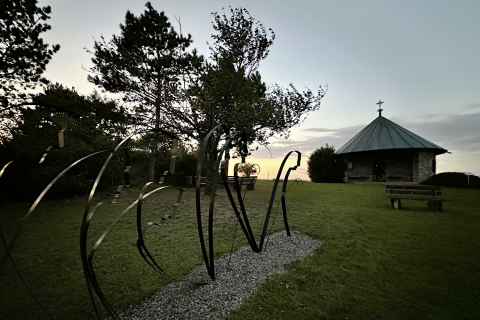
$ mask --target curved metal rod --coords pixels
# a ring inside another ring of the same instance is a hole
[[[287,218],[286,205],[285,196],[287,191],[286,186],[287,188],[288,179],[291,171],[297,169],[299,165],[300,167],[301,154],[299,154],[297,160],[297,165],[289,168],[286,174],[283,182],[281,199],[283,216],[284,224],[287,235],[287,236],[291,236]]]
[[[3,174],[6,169],[13,161],[8,162],[5,166],[4,164],[4,167],[2,169],[1,171],[0,169],[0,178],[1,178]]]
[[[141,230],[142,238],[142,242],[140,245],[137,239],[137,249],[139,250],[140,254],[147,264],[153,268],[156,272],[162,273],[177,281],[186,282],[194,284],[205,284],[207,283],[204,279],[193,280],[189,280],[184,278],[180,278],[172,275],[168,273],[160,267],[153,257],[149,252],[144,242],[143,243],[143,238],[146,232],[151,226],[155,225],[160,226],[164,224],[167,218],[174,218],[173,213],[171,216],[167,215],[161,219],[160,223],[148,222]],[[181,195],[184,191],[181,189],[179,189],[179,194],[178,198],[181,198]],[[179,203],[177,201],[172,209],[173,212]]]
[[[103,296],[97,285],[94,273],[93,273],[89,266],[87,254],[87,238],[89,222],[99,205],[90,213],[90,206],[97,187],[102,176],[107,166],[111,160],[114,154],[118,151],[121,146],[125,144],[131,139],[132,135],[131,135],[120,142],[110,154],[105,161],[98,174],[96,179],[93,184],[85,205],[81,225],[79,239],[80,237],[80,252],[84,274],[88,291],[97,317],[100,318],[98,310],[96,306],[92,291],[92,286],[102,303],[112,317],[118,317],[116,313]],[[101,295],[98,295],[99,291]]]
[[[87,287],[92,303],[95,312],[98,318],[100,318],[100,316],[97,308],[95,302],[94,298],[93,300],[92,287],[93,287],[95,291],[99,290],[98,282],[97,282],[95,273],[93,267],[90,262],[89,267],[89,272],[92,276],[92,280],[87,280]],[[88,230],[91,220],[97,209],[105,203],[106,202],[98,202],[92,209],[88,215],[86,221],[86,229]],[[103,294],[98,298],[102,301],[102,304],[106,303],[109,307],[113,309],[106,299]],[[84,273],[85,275],[85,270]]]
[[[143,241],[143,235],[148,228],[141,229],[141,207],[142,201],[151,195],[157,192],[172,187],[168,186],[163,186],[155,189],[145,194],[145,190],[154,182],[149,182],[144,185],[139,194],[138,199],[133,202],[117,216],[115,220],[111,223],[98,239],[88,255],[87,261],[88,265],[89,280],[91,288],[94,290],[97,296],[108,312],[113,313],[112,316],[117,317],[116,312],[103,293],[98,282],[92,263],[94,255],[107,235],[113,228],[133,207],[137,206],[137,235],[140,234],[140,241],[137,239],[137,247],[139,250],[140,254],[150,266],[158,272],[162,272],[168,275],[156,262],[147,249]],[[95,211],[104,203],[98,203],[89,214],[87,220],[87,229]],[[190,281],[194,283],[204,283],[200,281]],[[148,260],[147,256],[152,260]],[[182,189],[180,189],[183,194]]]
[[[162,273],[171,277],[177,280],[189,282],[194,283],[205,283],[205,281],[191,281],[177,278],[167,273],[156,261],[150,253],[147,248],[144,241],[144,236],[146,232],[151,226],[155,225],[160,226],[164,224],[167,219],[172,219],[175,217],[175,213],[176,209],[180,202],[184,191],[183,189],[169,186],[165,186],[156,189],[155,192],[161,190],[168,188],[174,188],[178,190],[177,201],[172,208],[172,213],[161,218],[160,223],[148,222],[142,229],[142,219],[141,215],[142,203],[144,198],[153,193],[150,193],[144,197],[143,195],[144,189],[140,192],[138,200],[137,209],[137,248],[140,254],[149,266],[153,268],[156,272]]]
[[[221,173],[223,184],[229,200],[239,223],[246,238],[251,248],[255,252],[259,252],[252,234],[248,231],[241,217],[238,209],[236,204],[234,200],[228,184],[227,174],[228,166],[228,159],[222,161],[222,169]]]
[[[153,184],[153,182],[149,182],[144,185],[139,194],[137,201],[137,216],[136,220],[137,232],[137,248],[141,256],[146,262],[149,266],[153,268],[155,271],[165,273],[163,269],[158,265],[145,247],[144,242],[144,237],[143,239],[144,234],[148,228],[142,231],[141,217],[142,201],[143,203],[144,193],[147,187]],[[167,187],[164,186],[157,189],[158,190],[162,190]],[[147,256],[151,258],[151,260],[148,259]]]
[[[245,224],[253,244],[252,249],[255,252],[259,252],[259,249],[256,243],[253,232],[250,226],[248,218],[246,212],[243,199],[241,193],[241,185],[239,182],[238,171],[239,163],[236,163],[234,167],[234,181],[237,197]]]
[[[104,239],[114,226],[119,222],[121,218],[133,208],[138,202],[138,198],[126,208],[121,213],[107,228],[98,239],[94,245],[87,258],[88,274],[89,287],[93,288],[98,298],[104,306],[107,311],[114,317],[118,317],[112,305],[108,301],[101,289],[98,282],[93,266],[92,262],[94,255],[103,241]],[[88,220],[86,221],[87,229],[95,211],[104,203],[98,203],[94,208],[88,216]],[[147,188],[151,183],[147,183],[142,190],[142,192]],[[159,190],[157,188],[154,192]]]
[[[213,279],[215,275],[212,275],[210,263],[207,255],[204,237],[203,232],[201,214],[201,206],[200,199],[201,201],[200,188],[201,178],[202,164],[205,157],[205,153],[208,142],[214,133],[221,125],[218,125],[209,132],[205,138],[202,144],[197,161],[196,184],[196,208],[197,222],[197,226],[202,253],[206,267],[210,277]],[[211,239],[210,234],[209,236],[209,242]]]
[[[40,307],[50,319],[54,319],[52,317],[45,308],[40,302],[34,293],[28,285],[26,281],[22,275],[10,252],[7,252],[7,248],[8,248],[6,239],[4,235],[0,223],[0,238],[2,245],[7,253],[8,257],[8,258],[11,262],[13,266],[15,271],[26,288],[27,290]],[[5,165],[0,172],[0,178],[1,178],[5,170],[13,161],[11,161]]]
[[[103,240],[110,231],[123,216],[131,209],[135,206],[137,202],[135,201],[122,212],[107,228],[97,241],[87,257],[88,268],[89,278],[89,288],[93,288],[99,299],[106,309],[111,313],[116,314],[115,310],[108,301],[103,293],[100,288],[93,266],[92,261],[95,253]],[[88,230],[90,223],[92,218],[96,211],[105,202],[101,202],[96,204],[96,205],[88,215],[86,222],[86,226]],[[94,304],[94,300],[92,299],[92,300]],[[88,291],[91,292],[91,290]]]
[[[243,221],[239,213],[235,202],[228,187],[226,172],[226,168],[228,168],[228,159],[222,162],[222,178],[229,200],[245,235],[251,247],[253,252],[262,252],[264,241],[267,231],[269,221],[278,183],[286,161],[293,152],[297,152],[297,165],[293,167],[290,167],[285,176],[282,191],[282,196],[281,198],[284,222],[288,237],[290,236],[290,232],[287,219],[285,199],[286,189],[290,172],[300,166],[301,158],[301,153],[298,151],[290,151],[285,157],[281,165],[275,181],[266,216],[263,230],[261,236],[259,246],[255,241],[253,232],[249,224],[249,221],[246,212],[243,199],[241,195],[241,184],[239,183],[238,170],[239,163],[235,164],[234,173],[234,184],[240,208],[242,213]]]
[[[45,195],[58,180],[68,171],[76,165],[82,161],[86,159],[99,154],[105,152],[105,150],[88,155],[74,162],[56,176],[39,195],[32,205],[23,219],[22,223],[17,230],[17,231],[10,240],[10,241],[5,251],[0,260],[0,273],[3,268],[7,255],[9,255],[13,247],[16,240],[25,226],[28,219],[39,203]],[[3,171],[6,166],[1,170]]]
[[[144,190],[153,183],[149,182],[144,186],[139,194],[137,206],[137,248],[139,252],[142,257],[147,263],[150,266],[157,272],[167,274],[159,265],[155,260],[146,247],[144,241],[144,234],[153,223],[150,223],[142,229],[142,224],[141,215],[142,205],[144,197]],[[163,190],[170,187],[168,186],[164,186],[156,189],[156,191]]]
[[[120,142],[111,153],[104,163],[98,174],[87,199],[82,220],[80,235],[80,251],[84,275],[91,300],[97,317],[100,318],[93,294],[92,289],[111,317],[117,318],[118,316],[114,309],[110,304],[102,292],[98,283],[92,264],[93,255],[104,238],[113,227],[131,208],[137,204],[138,200],[132,204],[126,209],[122,213],[107,229],[97,241],[89,255],[87,257],[87,240],[89,224],[96,210],[103,203],[99,203],[89,214],[89,209],[98,184],[105,170],[115,153],[119,150],[121,146],[127,143],[133,135],[131,135]],[[126,167],[124,173],[125,181],[126,185],[129,181],[128,170],[129,158],[126,153]],[[161,129],[159,131],[173,138],[177,138],[177,137]],[[152,193],[151,192],[145,196],[145,197]],[[157,189],[152,192],[158,191]]]
[[[265,238],[272,209],[279,180],[285,164],[287,160],[292,153],[297,153],[297,163],[296,167],[300,166],[301,158],[301,153],[298,151],[290,151],[284,158],[284,159],[279,169],[272,191],[271,197],[269,203],[263,229],[260,240],[259,246],[259,250],[262,251],[263,245]],[[288,180],[288,175],[287,175],[285,180],[284,181]]]
[[[219,151],[215,164],[213,168],[213,172],[212,187],[210,191],[209,217],[208,222],[209,247],[210,267],[209,274],[211,279],[215,280],[214,259],[214,253],[213,230],[213,222],[214,208],[216,192],[218,185],[218,177],[220,162],[226,149],[229,149],[231,144],[232,138],[229,134],[228,130],[224,127],[223,128],[227,134],[226,141]]]
[[[232,138],[227,127],[224,125],[218,125],[208,133],[203,142],[198,157],[196,177],[196,202],[197,224],[202,253],[208,273],[211,279],[215,280],[214,261],[213,232],[213,217],[215,197],[217,186],[217,179],[221,158],[226,149],[230,148]],[[226,142],[219,152],[213,170],[214,171],[210,199],[208,222],[208,230],[209,254],[207,257],[207,254],[203,232],[201,215],[200,190],[200,185],[202,165],[205,157],[206,150],[208,143],[212,136],[221,126],[226,134]]]

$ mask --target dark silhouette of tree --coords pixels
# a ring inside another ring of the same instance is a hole
[[[346,169],[347,164],[337,159],[335,155],[335,150],[334,146],[329,146],[327,143],[326,146],[316,150],[311,154],[307,162],[308,166],[307,172],[312,182],[325,182],[336,183],[343,182],[344,173]]]
[[[162,128],[181,136],[187,141],[197,144],[202,142],[207,133],[219,124],[225,124],[231,129],[244,132],[244,137],[250,145],[255,141],[267,145],[267,139],[274,135],[285,138],[289,136],[290,129],[302,122],[306,114],[319,108],[321,99],[325,93],[321,86],[316,94],[308,89],[301,93],[292,85],[286,89],[276,85],[267,86],[262,80],[258,69],[262,60],[267,57],[275,36],[272,30],[267,31],[264,26],[253,18],[247,10],[240,8],[230,10],[230,15],[214,13],[213,25],[215,32],[212,36],[213,42],[210,46],[211,55],[208,61],[197,55],[196,51],[186,52],[192,41],[190,35],[185,37],[175,31],[163,12],[159,13],[148,2],[146,11],[137,18],[128,11],[119,36],[115,36],[108,42],[103,38],[95,42],[92,73],[88,80],[110,92],[121,93],[126,102],[133,103],[140,122],[157,132]],[[214,135],[207,150],[209,160],[215,158],[221,137],[219,133]],[[152,145],[153,154],[158,148],[158,139]],[[153,181],[154,161],[152,157],[151,177]]]
[[[309,88],[300,93],[291,83],[288,89],[275,85],[268,85],[264,83],[258,70],[261,62],[268,56],[270,47],[274,43],[275,35],[272,29],[267,29],[259,22],[254,19],[246,9],[241,8],[231,9],[229,13],[213,13],[214,18],[213,26],[216,33],[211,36],[214,41],[210,46],[211,54],[210,60],[206,63],[202,74],[190,89],[190,101],[192,108],[197,114],[195,119],[202,119],[198,123],[197,134],[201,142],[204,133],[209,131],[218,124],[226,124],[232,129],[245,132],[248,143],[257,142],[267,145],[267,139],[275,135],[284,138],[288,138],[291,128],[302,123],[305,115],[309,112],[317,110],[320,106],[320,101],[326,92],[320,87],[316,96]],[[219,136],[213,143],[212,153],[214,153]]]
[[[291,128],[301,123],[308,112],[316,110],[320,107],[320,101],[325,93],[321,86],[316,95],[307,89],[303,92],[298,92],[292,84],[287,90],[277,85],[268,85],[262,81],[260,73],[258,69],[261,63],[268,55],[275,38],[273,30],[267,29],[243,8],[229,8],[229,12],[213,13],[214,20],[213,25],[215,32],[212,36],[213,41],[210,45],[211,55],[209,60],[205,63],[200,76],[189,88],[188,94],[189,102],[192,108],[192,117],[196,124],[192,136],[197,138],[200,143],[209,131],[220,124],[226,124],[228,128],[238,132],[242,132],[242,141],[236,140],[236,152],[244,158],[249,152],[243,148],[243,141],[249,145],[256,141],[260,144],[267,145],[267,140],[274,135],[283,138],[288,138]],[[219,132],[212,136],[211,142],[207,149],[208,159],[216,159],[218,147],[222,137]]]
[[[88,77],[89,81],[109,92],[121,94],[125,102],[135,104],[135,114],[139,123],[156,133],[162,128],[169,130],[177,127],[180,122],[188,125],[190,120],[188,110],[179,102],[183,99],[182,89],[186,82],[185,74],[194,72],[195,68],[200,65],[202,58],[197,55],[195,50],[191,53],[186,51],[192,42],[190,34],[185,37],[174,30],[164,12],[157,12],[148,1],[144,13],[137,17],[128,10],[125,17],[125,23],[120,25],[121,32],[119,36],[114,35],[108,43],[103,36],[95,42],[93,51],[86,50],[94,55],[92,59],[94,66],[90,71],[94,74]],[[158,137],[153,143],[151,148],[154,155],[158,147]],[[152,160],[151,177],[153,181],[154,160]]]
[[[49,82],[42,75],[53,54],[59,50],[59,45],[50,46],[43,41],[41,34],[52,28],[45,21],[50,18],[51,6],[37,7],[37,0],[0,0],[0,106],[0,138],[3,142],[6,133],[14,122],[11,120],[19,117],[18,108],[30,97],[26,91]]]
[[[86,96],[78,94],[75,90],[58,85],[48,85],[44,92],[32,97],[34,108],[23,108],[19,111],[22,121],[10,131],[12,138],[0,145],[0,163],[4,164],[13,161],[11,171],[4,178],[2,186],[8,186],[8,190],[2,190],[13,196],[35,196],[65,167],[76,160],[87,155],[100,150],[113,149],[121,136],[125,134],[127,119],[123,111],[116,106],[114,102],[103,99],[96,92]],[[88,179],[94,179],[104,159],[96,157],[80,165],[61,181],[55,193],[60,196],[70,196],[76,194],[83,194],[90,183]],[[114,165],[108,172],[108,178],[115,176],[120,183],[123,166]],[[64,143],[63,148],[59,143],[59,134],[60,130]]]

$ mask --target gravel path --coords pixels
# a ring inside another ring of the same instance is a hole
[[[233,310],[239,308],[245,298],[251,295],[266,278],[274,274],[284,272],[286,264],[310,256],[322,243],[307,236],[294,232],[291,237],[287,237],[284,231],[270,236],[266,248],[261,254],[252,252],[250,247],[243,247],[231,255],[229,267],[227,270],[229,255],[215,261],[216,281],[210,281],[205,285],[194,285],[188,282],[179,282],[171,283],[158,293],[121,313],[120,318],[125,319],[219,319],[226,317]],[[186,278],[191,279],[204,279],[208,277],[205,265],[193,270]]]

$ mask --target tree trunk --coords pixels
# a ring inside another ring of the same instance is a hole
[[[221,182],[220,180],[221,178],[218,172],[215,167],[217,160],[218,153],[217,152],[215,147],[215,151],[212,153],[208,153],[207,155],[207,159],[205,160],[205,164],[206,172],[205,172],[207,179],[207,183],[205,187],[204,194],[206,195],[210,195],[212,191],[213,183],[217,184]],[[214,181],[215,175],[216,177],[216,181]]]
[[[155,123],[155,127],[153,137],[152,147],[151,154],[149,169],[149,172],[148,181],[155,182],[155,165],[158,148],[159,134],[160,111],[159,101],[157,98],[155,109],[156,107]]]
[[[157,151],[152,148],[150,156],[150,160],[148,176],[148,181],[150,182],[154,182],[155,167],[156,157]]]
[[[206,172],[205,172],[207,180],[204,191],[204,195],[210,195],[212,191],[212,186],[213,180],[214,174],[213,176],[214,169],[213,171],[214,161],[216,160],[212,160],[212,156],[209,154],[208,153],[208,158],[206,159],[205,164]]]

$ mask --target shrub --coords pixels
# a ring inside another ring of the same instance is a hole
[[[477,176],[470,176],[470,178],[463,173],[457,172],[448,172],[444,173],[440,173],[429,178],[420,183],[422,184],[429,185],[443,186],[452,187],[467,188],[467,187],[474,189],[480,189],[480,178]],[[468,186],[468,178],[470,182]]]
[[[0,167],[12,160],[13,161],[0,180],[0,191],[3,199],[12,199],[31,200],[36,198],[40,193],[60,172],[80,158],[101,150],[108,150],[102,154],[94,156],[79,163],[58,180],[45,197],[50,198],[65,198],[73,196],[83,196],[89,190],[109,152],[114,148],[116,142],[105,137],[100,138],[88,144],[72,135],[66,135],[64,148],[52,147],[45,158],[43,163],[38,163],[46,151],[44,146],[49,144],[39,137],[36,141],[31,141],[22,137],[17,139],[12,143],[8,143],[0,147]],[[103,176],[98,187],[101,190],[110,188],[113,182],[122,179],[124,163],[115,155]]]
[[[307,162],[308,166],[308,174],[312,182],[323,182],[336,183],[343,182],[344,173],[346,169],[347,164],[341,161],[337,158],[335,154],[335,150],[334,146],[329,146],[327,143],[326,146],[316,150],[311,154]]]
[[[238,171],[242,176],[247,177],[257,174],[259,170],[259,166],[257,164],[247,163],[242,163],[244,164],[240,164],[238,168]]]

